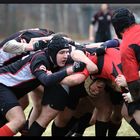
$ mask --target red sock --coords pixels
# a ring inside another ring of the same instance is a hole
[[[12,136],[16,134],[6,125],[4,125],[4,126],[0,128],[0,136]]]

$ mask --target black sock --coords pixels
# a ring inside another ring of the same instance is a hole
[[[75,132],[79,134],[83,135],[84,132],[86,128],[90,126],[89,122],[92,116],[92,113],[87,113],[85,114],[81,117],[79,118]]]
[[[21,136],[27,136],[28,135],[29,125],[28,127],[29,123],[29,120],[27,120],[25,124],[21,130],[19,131],[21,134]]]
[[[69,130],[73,127],[78,120],[78,119],[73,116],[68,123],[67,126]]]
[[[67,126],[65,127],[58,127],[56,126],[54,121],[53,121],[51,129],[51,135],[54,136],[65,136],[67,132]]]
[[[21,136],[27,136],[28,135],[29,125],[29,118],[33,109],[33,107],[31,108],[29,113],[25,124],[21,130],[20,129]]]
[[[74,117],[72,117],[68,123],[67,126],[67,132],[65,136],[72,136],[72,135],[75,131],[75,124],[77,123],[78,119]]]
[[[121,122],[117,124],[116,124],[111,121],[109,122],[108,135],[108,136],[112,136],[110,137],[116,136],[118,131],[120,127],[122,122]]]
[[[46,129],[47,128],[42,128],[44,127],[40,126],[36,121],[34,122],[33,123],[29,129],[28,132],[28,136],[41,136]]]
[[[72,125],[71,129],[69,126],[69,132],[64,136],[73,136],[74,133],[74,136],[82,136],[86,128],[90,126],[89,124],[90,118],[91,120],[92,113],[85,113],[84,115],[77,119],[74,117],[72,118],[70,124]]]
[[[95,127],[95,135],[98,136],[106,136],[107,131],[108,127],[108,122],[104,122],[96,120]]]
[[[136,119],[132,119],[130,122],[131,127],[138,133],[136,134],[139,134],[140,136],[140,125],[138,125],[136,121],[134,120]]]

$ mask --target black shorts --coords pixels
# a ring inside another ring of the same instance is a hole
[[[0,112],[0,127],[4,126],[8,121],[5,116],[3,116]]]
[[[87,95],[86,91],[83,85],[85,84],[82,84],[75,86],[69,88],[69,93],[59,84],[55,84],[55,85],[47,87],[45,87],[45,89],[42,101],[42,105],[47,105],[47,104],[54,109],[61,111],[63,111],[65,107],[67,107],[73,110],[75,109],[78,103],[80,98]]]
[[[42,100],[42,105],[48,105],[52,108],[58,110],[63,111],[65,107],[69,96],[68,95],[67,91],[59,84],[54,84],[54,85],[47,87],[44,88],[44,94]]]
[[[0,84],[0,112],[4,117],[5,115],[7,112],[7,111],[16,106],[20,106],[18,102],[17,98],[11,89],[2,84]]]
[[[133,113],[137,110],[140,110],[140,100],[136,101],[134,101],[130,103],[127,103],[125,102],[126,105],[128,110],[128,113],[130,116],[134,114]]]
[[[13,87],[10,88],[14,93],[16,95],[17,99],[19,99],[23,97],[25,95],[37,88],[40,84],[39,82],[30,81],[30,84],[27,85],[26,83],[24,87],[23,85],[22,88],[20,85]]]
[[[98,42],[96,43],[100,42],[104,42],[111,39],[111,35],[110,32],[103,32],[105,33],[101,32],[97,32],[95,38],[95,42]]]
[[[85,88],[84,83],[84,82],[80,84],[72,87],[70,87],[69,92],[69,101],[67,103],[67,107],[73,110],[75,110],[79,102],[80,98],[87,96],[88,96],[88,95]]]
[[[124,101],[123,97],[121,92],[113,91],[111,91],[109,92],[111,101],[113,105],[121,105]]]

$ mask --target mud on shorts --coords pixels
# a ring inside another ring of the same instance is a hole
[[[62,85],[58,84],[54,84],[54,85],[47,87],[45,87],[44,94],[42,100],[42,105],[46,105],[48,104],[51,108],[61,111],[63,111],[65,107],[67,107],[71,109],[75,109],[79,101],[80,97],[84,96],[86,95],[85,92],[86,92],[82,86],[84,85],[82,84],[75,86],[69,88],[69,91],[66,90]],[[83,94],[84,92],[84,95]]]

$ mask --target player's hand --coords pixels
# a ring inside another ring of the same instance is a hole
[[[130,92],[126,93],[123,93],[122,95],[125,101],[126,102],[130,103],[133,102],[132,96],[131,96]]]
[[[127,87],[127,83],[125,78],[124,75],[119,74],[115,80],[116,84],[121,87],[122,86],[123,87]]]
[[[83,71],[86,66],[86,64],[80,61],[75,61],[77,62],[74,62],[73,66],[73,70],[74,72],[78,72]]]

